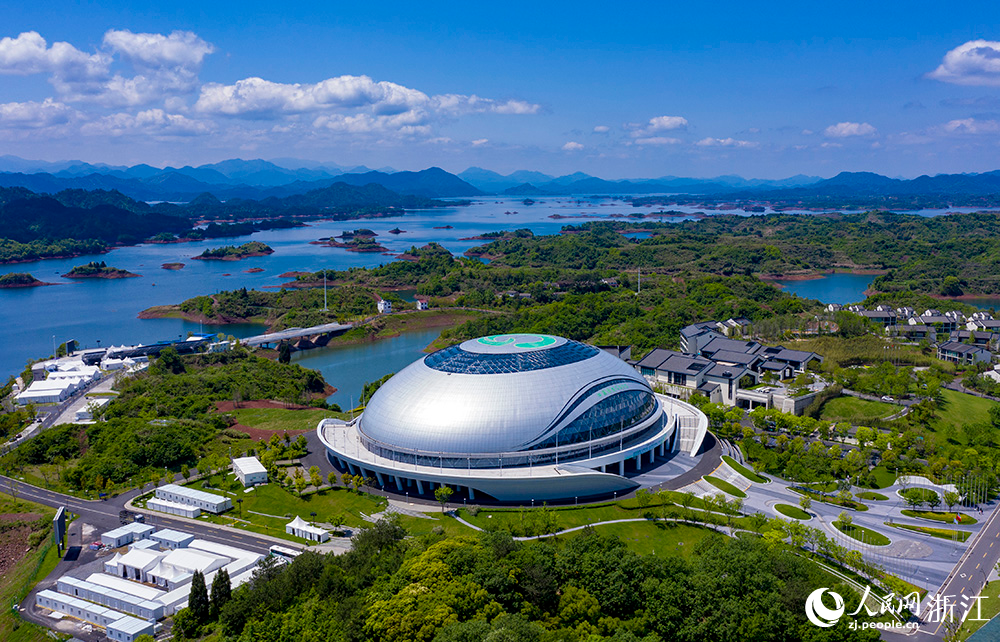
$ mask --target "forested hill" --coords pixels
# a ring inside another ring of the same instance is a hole
[[[224,202],[207,193],[184,205],[161,203],[151,205],[131,198],[117,191],[66,189],[51,195],[36,193],[22,187],[0,188],[0,262],[16,261],[99,252],[114,244],[132,244],[155,237],[159,240],[170,240],[177,236],[218,236],[247,234],[257,229],[282,226],[274,222],[215,226],[205,230],[192,229],[196,221],[250,218],[259,219],[318,218],[349,219],[399,215],[409,208],[427,208],[454,204],[417,196],[401,195],[376,184],[357,186],[338,183],[300,195],[256,201],[236,199]]]
[[[836,269],[885,271],[872,286],[882,292],[910,291],[947,295],[1000,293],[1000,214],[988,212],[927,217],[886,212],[868,212],[863,214],[734,216],[713,216],[679,223],[639,222],[592,222],[564,227],[562,235],[532,238],[514,237],[471,249],[469,253],[486,255],[499,264],[513,267],[638,268],[670,272],[695,271],[720,274],[805,275]],[[620,234],[632,230],[648,231],[653,236],[636,242]]]
[[[378,185],[396,193],[427,198],[476,196],[483,193],[456,176],[439,168],[433,167],[421,171],[388,173],[376,171],[344,174],[335,177],[316,180],[298,180],[279,185],[254,185],[216,182],[226,178],[214,172],[186,172],[191,168],[160,170],[141,176],[127,176],[99,173],[76,176],[55,175],[47,173],[0,172],[0,187],[21,187],[32,191],[51,194],[68,189],[97,190],[114,190],[140,200],[187,201],[204,192],[209,192],[221,200],[281,198],[322,189],[338,183],[356,186]]]

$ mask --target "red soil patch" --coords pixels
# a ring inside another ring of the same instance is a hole
[[[27,541],[32,529],[28,526],[23,526],[8,530],[0,534],[0,577],[6,576],[9,571],[30,551]]]

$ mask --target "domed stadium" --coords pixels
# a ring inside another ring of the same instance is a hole
[[[682,448],[694,454],[708,426],[703,414],[687,404],[655,394],[643,377],[626,362],[593,346],[560,337],[530,334],[506,334],[472,339],[421,358],[390,378],[372,397],[361,416],[350,422],[323,420],[317,429],[332,461],[344,468],[375,478],[381,486],[416,495],[432,493],[435,487],[448,484],[474,500],[478,494],[502,501],[570,499],[627,492],[639,485],[628,476]],[[681,430],[686,424],[688,436],[682,439]]]

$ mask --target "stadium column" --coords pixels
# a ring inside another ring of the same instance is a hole
[[[402,492],[404,491],[402,480],[399,475],[394,475],[393,478],[394,479],[397,490],[397,491]]]
[[[424,488],[422,480],[418,479],[416,479],[417,488],[420,495],[424,494]]]

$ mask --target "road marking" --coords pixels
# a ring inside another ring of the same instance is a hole
[[[977,571],[980,567],[981,563],[977,563],[976,567]]]
[[[984,553],[983,558],[985,558],[987,556],[988,552],[989,551],[985,552]]]

